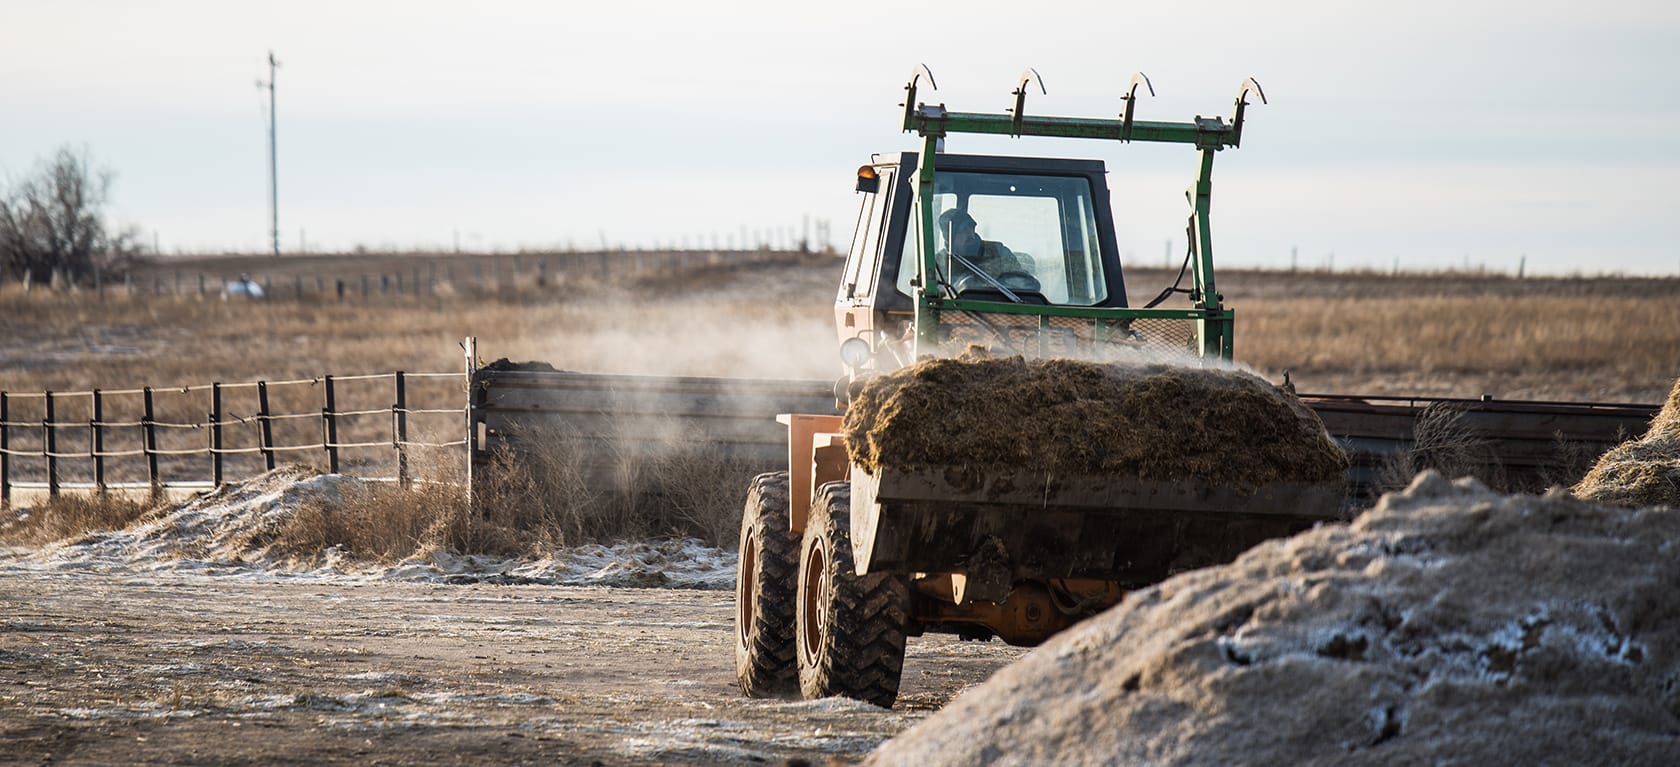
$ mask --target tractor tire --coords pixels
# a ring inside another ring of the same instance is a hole
[[[800,690],[807,700],[840,695],[890,709],[896,699],[901,677],[909,618],[910,596],[907,582],[898,575],[876,573],[860,577],[855,573],[850,536],[850,486],[842,481],[824,485],[808,519],[800,553],[796,640]]]
[[[751,697],[792,697],[799,691],[794,632],[799,539],[790,532],[787,471],[761,474],[752,481],[744,510],[739,543],[736,591],[736,670],[742,692]]]

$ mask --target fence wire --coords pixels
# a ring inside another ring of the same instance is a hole
[[[55,493],[80,489],[172,491],[202,489],[253,476],[276,467],[281,460],[373,480],[409,483],[420,473],[463,476],[467,468],[465,449],[468,410],[465,373],[400,372],[302,379],[66,392],[0,392],[0,505],[11,505],[15,491]]]

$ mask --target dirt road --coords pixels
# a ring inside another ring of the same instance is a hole
[[[330,579],[169,574],[38,573],[11,571],[0,574],[0,763],[52,764],[527,764],[714,764],[856,757],[930,712],[1023,652],[997,643],[961,643],[947,637],[912,638],[900,702],[892,712],[849,701],[761,701],[742,698],[734,685],[731,642],[733,594],[715,591],[402,583],[352,583]]]

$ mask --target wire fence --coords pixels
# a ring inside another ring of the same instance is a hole
[[[159,493],[208,489],[290,464],[408,485],[421,475],[462,478],[468,472],[466,375],[462,373],[396,373],[159,388],[65,392],[0,392],[0,506],[11,506],[18,496],[78,491]]]

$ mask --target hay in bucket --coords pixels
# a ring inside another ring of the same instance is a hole
[[[992,358],[971,352],[959,358],[931,359],[869,381],[850,404],[845,421],[850,456],[854,464],[873,474],[881,467],[922,468],[953,466],[1039,471],[1051,476],[1088,475],[1160,481],[1207,481],[1247,490],[1273,482],[1341,482],[1347,459],[1325,431],[1319,418],[1293,395],[1252,374],[1239,371],[1152,364],[1099,363],[1065,359]]]

